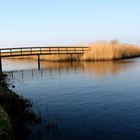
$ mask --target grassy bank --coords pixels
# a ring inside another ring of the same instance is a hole
[[[1,135],[0,140],[7,140],[6,138],[4,139],[1,138],[5,137],[9,138],[9,135],[11,139],[7,139],[10,140],[12,140],[12,136],[13,136],[10,132],[9,134],[9,129],[13,128],[13,133],[16,140],[23,140],[27,139],[28,135],[30,134],[30,130],[27,126],[27,124],[35,124],[39,122],[40,120],[40,118],[31,110],[32,106],[32,103],[27,99],[23,97],[16,94],[16,93],[9,89],[9,84],[7,81],[6,75],[2,74],[0,77],[0,129]]]
[[[11,123],[10,124],[10,120],[7,114],[0,105],[0,140],[14,140],[14,136]]]

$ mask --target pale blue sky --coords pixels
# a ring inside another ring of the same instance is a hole
[[[106,40],[117,39],[121,42],[126,42],[140,45],[140,0],[0,0],[0,47],[33,46],[61,45],[67,44],[68,45],[76,44],[87,43],[93,42],[99,40]]]

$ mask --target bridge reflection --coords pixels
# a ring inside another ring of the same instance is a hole
[[[66,62],[51,62],[41,61],[41,69],[39,70],[36,68],[29,67],[33,62],[30,64],[29,65],[29,60],[16,60],[16,63],[14,59],[13,62],[14,60],[13,64],[15,64],[17,63],[19,65],[16,67],[22,66],[27,67],[29,68],[25,70],[21,70],[5,71],[5,73],[7,73],[10,79],[17,80],[20,82],[28,82],[33,80],[29,80],[27,79],[39,80],[39,78],[43,78],[45,79],[43,82],[48,79],[52,79],[55,80],[57,76],[60,76],[64,74],[69,74],[73,73],[82,74],[87,73],[91,75],[99,77],[100,76],[105,76],[108,74],[113,74],[111,75],[117,74],[122,71],[124,71],[129,70],[129,69],[134,67],[136,63],[135,62],[134,60],[115,61],[95,62],[74,62],[70,63]],[[62,124],[58,123],[57,124],[57,119],[52,118],[52,120],[48,117],[49,115],[47,114],[48,112],[43,113],[48,115],[44,116],[46,115],[42,116],[47,119],[42,122],[38,127],[38,130],[36,135],[40,138],[37,139],[43,139],[43,135],[44,137],[47,136],[42,134],[46,134],[47,131],[48,136],[54,137],[58,139],[60,139],[60,134],[62,133],[60,125]],[[60,116],[60,123],[62,118]],[[35,137],[34,137],[30,139],[35,139]],[[26,93],[29,94],[29,93],[30,92]],[[86,123],[84,122],[83,122],[84,124]],[[44,130],[45,127],[45,132]]]
[[[60,75],[64,73],[68,73],[67,74],[72,72],[76,73],[87,73],[91,74],[95,76],[104,76],[107,74],[111,74],[113,75],[121,71],[124,71],[130,68],[135,65],[135,61],[133,60],[125,60],[121,61],[110,61],[102,62],[104,61],[98,62],[100,61],[96,62],[50,62],[42,61],[41,64],[41,68],[39,69],[34,68],[30,69],[31,68],[24,70],[15,70],[7,72],[5,71],[6,74],[8,74],[9,78],[13,79],[18,79],[24,81],[25,77],[27,78],[31,78],[33,79],[34,77],[41,78],[48,76],[51,77],[55,77],[56,75]],[[25,61],[24,64],[25,65],[26,65]],[[21,65],[23,65],[22,63]]]

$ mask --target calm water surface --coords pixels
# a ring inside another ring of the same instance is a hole
[[[3,59],[4,69],[7,72],[15,87],[14,91],[19,94],[30,99],[34,104],[33,108],[43,118],[44,122],[36,127],[31,127],[32,131],[31,135],[29,136],[29,140],[66,140],[84,140],[88,139],[101,140],[140,140],[140,59],[132,59],[120,61],[101,62],[61,63],[41,62],[41,70],[37,70],[37,62],[29,60],[17,60]]]

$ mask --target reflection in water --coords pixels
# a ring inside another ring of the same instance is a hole
[[[135,61],[131,60],[133,61],[128,61],[129,60],[125,61],[110,61],[102,62],[104,61],[97,62],[99,61],[93,62],[89,62],[83,63],[84,67],[84,69],[88,72],[92,74],[93,73],[98,76],[102,76],[108,74],[115,74],[125,69],[129,69],[129,68],[133,67],[133,66],[135,63]]]
[[[11,63],[15,63],[14,68],[14,70],[8,72],[11,76],[12,78],[14,73],[17,75],[17,73],[20,73],[22,77],[22,81],[23,80],[24,74],[27,73],[31,76],[33,77],[37,72],[40,73],[40,76],[43,77],[43,73],[47,72],[48,74],[49,72],[50,76],[54,76],[52,75],[57,72],[59,74],[63,71],[69,72],[70,71],[82,71],[87,73],[96,75],[97,76],[103,76],[109,74],[115,74],[123,70],[123,71],[128,69],[132,67],[136,64],[134,60],[128,60],[110,61],[104,61],[86,62],[51,62],[41,61],[41,70],[39,71],[38,72],[37,68],[34,63],[35,63],[34,61],[32,66],[32,61],[26,60],[11,60],[10,64]],[[20,70],[24,67],[25,70]],[[8,69],[8,67],[4,69]],[[15,70],[16,68],[18,70]],[[28,65],[25,64],[27,63]]]
[[[42,78],[47,75],[46,74],[52,77],[57,74],[60,75],[61,75],[62,72],[66,72],[68,73],[74,71],[79,72],[77,71],[84,72],[98,76],[103,76],[109,74],[115,74],[122,70],[131,68],[135,63],[135,61],[131,60],[125,60],[121,61],[109,61],[103,62],[105,61],[97,62],[75,62],[71,63],[65,62],[48,62],[42,61],[41,64],[41,70],[39,71],[36,69],[35,68],[31,70],[30,69],[24,70],[10,71],[6,73],[9,75],[10,79],[17,80],[20,82],[23,82],[27,80],[26,78],[32,77],[42,77]],[[42,121],[39,123],[37,127],[35,125],[34,129],[29,125],[28,127],[34,130],[33,134],[35,134],[31,136],[31,139],[43,139],[43,135],[47,132],[49,136],[53,136],[54,137],[59,138],[60,134],[59,132],[59,128],[56,122],[51,121],[46,118],[44,120],[42,117]],[[15,60],[17,61],[12,60],[19,66],[16,67],[25,66],[26,68],[26,60],[22,61],[23,60]],[[31,62],[29,61],[27,61],[29,68]]]
[[[45,69],[74,69],[78,71],[78,70],[86,72],[97,75],[97,76],[101,76],[105,75],[109,73],[114,74],[122,70],[123,69],[124,71],[124,66],[125,64],[125,68],[128,69],[132,67],[135,63],[135,61],[131,60],[123,60],[119,61],[103,61],[87,62],[77,62],[69,63],[65,62],[61,63],[55,62],[56,63],[48,62],[42,62],[42,68]]]
[[[41,61],[41,70],[38,72],[36,62],[32,63],[35,64],[30,67],[32,61],[28,60],[16,60],[16,64],[14,60],[11,60],[11,65],[15,63],[14,67],[14,71],[6,72],[13,80],[17,82],[15,86],[22,86],[18,82],[25,83],[27,82],[24,87],[16,87],[15,89],[19,89],[25,97],[28,94],[31,96],[31,99],[35,97],[41,105],[37,104],[34,104],[34,108],[40,109],[37,111],[39,115],[43,116],[41,123],[36,126],[38,127],[32,127],[29,125],[28,127],[32,129],[33,135],[30,136],[30,140],[53,139],[67,139],[69,134],[72,139],[77,134],[82,140],[82,135],[86,136],[87,134],[91,135],[93,139],[95,134],[98,136],[99,130],[105,131],[104,130],[105,126],[99,126],[107,122],[112,128],[112,121],[114,123],[113,127],[117,125],[114,121],[115,116],[120,114],[113,111],[118,111],[121,107],[115,103],[121,96],[116,97],[120,92],[123,96],[122,92],[116,90],[119,86],[115,90],[114,88],[112,93],[116,92],[118,93],[111,96],[109,96],[111,92],[111,88],[104,90],[107,86],[105,87],[98,83],[98,90],[96,89],[97,83],[93,84],[96,81],[85,81],[88,83],[83,83],[84,79],[77,78],[76,80],[74,73],[88,73],[92,75],[101,76],[105,76],[109,74],[113,75],[122,71],[127,70],[131,68],[136,64],[134,60],[110,61],[102,62],[74,62],[70,63],[66,62],[49,62]],[[59,79],[56,75],[65,74]],[[105,130],[110,134],[112,129]],[[29,92],[30,93],[26,93],[27,91],[23,91],[26,87]],[[102,120],[104,115],[106,115],[106,120]],[[125,100],[120,100],[119,103],[126,101],[127,97]],[[7,67],[5,65],[5,70],[8,70],[8,64]],[[69,79],[64,75],[70,75]],[[89,134],[87,131],[94,130]],[[68,134],[69,130],[74,131]],[[63,115],[65,116],[59,116],[59,113]],[[27,62],[28,66],[25,66]],[[74,77],[71,79],[71,75]],[[110,117],[108,122],[108,116]],[[67,131],[64,131],[66,127]],[[111,114],[109,111],[112,110]],[[112,112],[115,114],[111,115]],[[121,119],[117,121],[122,121]],[[45,109],[49,109],[46,111]],[[115,85],[116,87],[116,80]],[[108,112],[105,112],[107,110]]]

